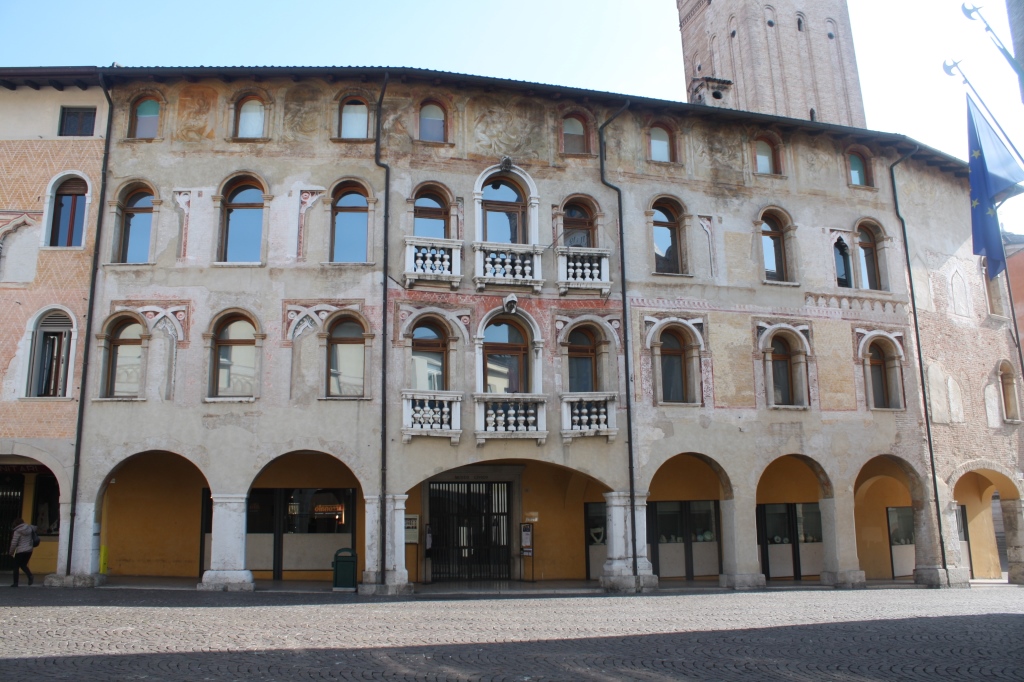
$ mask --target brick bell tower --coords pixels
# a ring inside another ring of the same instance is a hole
[[[688,102],[865,128],[866,123],[846,0],[775,0],[770,3],[750,0],[677,0],[684,58],[688,79]]]

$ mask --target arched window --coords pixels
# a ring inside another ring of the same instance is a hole
[[[588,248],[596,247],[594,222],[589,210],[581,204],[572,203],[565,207],[563,222],[563,242],[566,246]]]
[[[422,105],[420,109],[419,122],[419,139],[423,141],[438,142],[446,142],[446,129],[445,112],[443,108],[437,104],[430,102]]]
[[[367,261],[368,227],[368,201],[363,189],[356,185],[342,185],[335,192],[332,210],[331,262],[345,262],[354,263]]]
[[[129,319],[117,324],[110,337],[105,397],[138,397],[141,389],[142,337],[144,330],[142,325],[134,320]]]
[[[886,356],[879,343],[872,343],[868,350],[868,361],[870,372],[872,394],[874,408],[891,408],[890,397],[891,392],[886,369]]]
[[[865,159],[859,152],[850,152],[847,156],[849,166],[850,180],[850,185],[865,186],[869,185],[869,181],[867,173],[867,164]]]
[[[249,96],[240,100],[236,106],[236,138],[263,138],[265,129],[265,106],[262,100],[254,96]]]
[[[588,328],[578,328],[571,331],[568,338],[569,391],[574,393],[587,392],[593,392],[598,390],[598,377],[597,346],[594,333]]]
[[[508,179],[497,177],[491,179],[483,186],[484,242],[522,244],[527,243],[526,206],[522,191]]]
[[[851,268],[849,249],[844,240],[840,238],[834,242],[834,256],[836,271],[836,281],[838,287],[849,288],[853,288],[853,280]]]
[[[412,350],[413,372],[412,390],[441,391],[447,390],[448,385],[447,376],[447,361],[448,345],[447,336],[439,325],[433,322],[422,322],[413,329]]]
[[[160,105],[155,98],[145,98],[136,102],[133,108],[130,126],[129,137],[137,139],[152,139],[157,137],[159,125]]]
[[[900,357],[889,341],[877,340],[870,343],[863,358],[868,399],[868,408],[873,409],[899,409],[903,407],[902,394],[902,374]]]
[[[780,174],[780,168],[777,145],[772,141],[766,138],[756,138],[755,143],[756,174]]]
[[[212,380],[211,393],[212,397],[251,397],[255,395],[256,381],[256,347],[255,328],[249,319],[241,316],[230,316],[218,325],[214,340],[214,368]]]
[[[345,139],[365,139],[369,137],[369,120],[368,107],[366,103],[357,99],[346,99],[341,106],[339,130],[339,137]]]
[[[220,262],[256,263],[261,261],[264,201],[263,190],[251,180],[240,180],[227,191],[227,199],[224,205],[224,226],[219,257]]]
[[[687,379],[686,344],[681,335],[672,329],[661,334],[661,361],[662,401],[679,403],[694,402],[687,399]]]
[[[1009,362],[1004,361],[1000,364],[999,373],[1004,419],[1008,421],[1020,421],[1020,414],[1017,393],[1015,372]]]
[[[869,227],[860,227],[857,232],[860,270],[860,289],[880,290],[881,286],[879,274],[876,240],[874,232]]]
[[[52,247],[78,247],[82,245],[85,218],[86,204],[87,183],[79,177],[70,177],[62,182],[57,188],[53,208],[53,215],[48,243]]]
[[[416,198],[414,204],[414,235],[418,237],[442,239],[448,238],[448,232],[449,212],[446,207],[446,202],[438,195],[428,191],[420,193]]]
[[[653,233],[655,256],[655,273],[681,274],[683,270],[683,255],[679,222],[679,214],[678,209],[666,202],[657,202],[653,208]]]
[[[650,128],[649,137],[649,157],[651,161],[665,162],[669,162],[673,161],[672,154],[671,137],[669,131],[663,126],[657,125]]]
[[[483,348],[483,356],[485,372],[485,392],[490,393],[526,393],[530,391],[527,335],[516,322],[501,317],[490,323],[485,330]]]
[[[570,115],[563,118],[562,128],[563,148],[563,152],[567,154],[585,154],[589,153],[586,127],[584,122],[577,115]]]
[[[355,397],[362,396],[364,391],[364,365],[365,345],[364,328],[360,323],[350,318],[341,318],[331,326],[328,336],[328,362],[327,395],[331,397]]]
[[[989,279],[987,258],[982,257],[981,261],[983,282],[985,281],[989,313],[993,315],[1006,316],[1006,312],[1007,306],[1004,302],[1005,280],[1003,273],[1001,273],[994,278]]]
[[[138,190],[131,194],[125,203],[125,207],[123,211],[122,228],[117,262],[124,263],[145,263],[149,261],[150,247],[153,213],[153,195],[145,190]]]
[[[769,281],[787,281],[786,253],[785,248],[785,235],[777,219],[772,216],[765,216],[762,220],[761,233],[765,272],[765,279]]]
[[[773,385],[773,405],[787,406],[801,404],[795,402],[792,355],[789,343],[779,335],[772,340],[771,349],[771,361]]]
[[[26,395],[30,397],[67,397],[68,376],[71,370],[70,364],[72,360],[70,353],[72,332],[72,321],[64,312],[55,311],[47,314],[40,319],[33,334],[29,380]]]

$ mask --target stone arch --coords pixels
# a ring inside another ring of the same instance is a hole
[[[883,330],[873,330],[866,333],[858,345],[857,358],[865,358],[871,344],[876,341],[881,340],[890,345],[901,361],[905,361],[905,356],[902,342],[891,333]]]
[[[772,338],[776,335],[780,334],[791,342],[795,342],[803,351],[807,356],[811,356],[811,351],[810,342],[798,327],[785,323],[778,323],[763,328],[763,330],[758,341],[758,350],[762,353],[766,352],[770,347]]]
[[[250,491],[268,471],[272,466],[283,461],[287,458],[293,458],[297,456],[304,456],[317,460],[326,461],[332,466],[337,465],[345,468],[352,476],[361,491],[367,491],[366,481],[369,477],[365,471],[361,476],[354,461],[348,461],[339,454],[315,449],[299,449],[282,453],[261,455],[253,464],[257,471],[246,484],[246,490]],[[302,469],[284,473],[301,478],[308,473],[308,470]],[[234,488],[231,492],[237,492]]]
[[[35,277],[39,241],[25,243],[24,247],[31,255],[22,266],[17,272],[22,278],[18,280],[8,280],[10,251],[12,245],[8,243],[8,239],[12,238],[24,228],[26,232],[41,228],[41,224],[25,214],[13,218],[0,228],[0,281],[32,281]],[[45,231],[40,229],[44,239]],[[25,236],[30,239],[30,235]]]
[[[780,226],[784,231],[796,227],[795,223],[791,214],[785,209],[777,205],[771,204],[761,208],[757,214],[757,223],[759,226],[766,216],[774,218],[780,222]]]
[[[508,315],[512,318],[523,320],[530,331],[531,337],[530,342],[532,347],[537,348],[543,346],[543,334],[542,329],[534,317],[521,307],[517,307],[515,312],[510,314],[505,312],[504,307],[497,307],[485,313],[482,317],[477,329],[477,334],[473,339],[482,343],[485,331],[490,322],[497,317],[503,315]]]
[[[262,175],[254,171],[248,170],[240,170],[230,174],[222,180],[218,188],[218,195],[223,196],[234,184],[240,180],[245,179],[251,180],[258,185],[264,194],[269,194],[269,185]]]
[[[656,204],[663,202],[674,205],[679,210],[679,214],[676,218],[681,222],[684,216],[689,215],[687,207],[685,203],[675,195],[664,193],[660,193],[653,196],[649,201],[647,207],[647,211],[653,211]]]
[[[458,341],[464,343],[468,342],[469,333],[465,326],[456,313],[436,307],[428,307],[410,311],[409,315],[402,323],[400,329],[400,336],[404,338],[410,338],[415,327],[421,322],[427,320],[433,320],[441,323],[448,331],[450,336],[456,337]]]
[[[216,334],[217,329],[221,322],[230,316],[237,315],[243,316],[253,324],[256,335],[261,335],[265,334],[260,318],[253,312],[246,308],[236,306],[227,308],[217,312],[212,316],[208,326],[208,334]]]
[[[361,178],[354,176],[344,176],[332,183],[328,189],[327,194],[329,200],[327,203],[328,208],[333,202],[335,194],[345,186],[355,185],[362,189],[368,202],[375,202],[376,198],[372,187],[369,182]]]
[[[999,488],[1002,499],[1021,499],[1024,495],[1024,485],[1019,482],[1014,471],[1007,467],[990,459],[978,458],[959,464],[945,480],[947,486],[950,491],[954,489],[958,481],[967,473],[976,472],[989,479],[995,486]]]
[[[834,489],[831,478],[822,466],[814,459],[808,456],[794,453],[780,456],[775,458],[765,466],[758,477],[758,489],[764,480],[764,476],[767,471],[782,460],[789,458],[796,459],[808,467],[816,479],[819,487],[819,499],[830,499],[834,497]]]
[[[306,307],[295,305],[289,305],[286,315],[288,321],[286,336],[288,340],[294,341],[307,329],[321,331],[329,327],[336,317],[347,316],[357,319],[363,326],[365,330],[371,329],[369,322],[361,313],[355,304],[339,308],[330,304],[322,303]]]
[[[596,220],[596,215],[602,213],[601,207],[597,200],[590,195],[585,193],[577,192],[566,196],[558,206],[558,211],[563,213],[569,204],[578,203],[585,205],[594,213]]]
[[[455,203],[456,199],[453,193],[448,186],[439,181],[433,180],[426,180],[416,185],[410,193],[409,198],[414,200],[423,193],[431,192],[440,195],[441,198],[450,205]]]
[[[643,488],[649,489],[659,473],[663,472],[668,464],[677,458],[685,456],[694,458],[710,468],[718,480],[722,500],[734,500],[734,489],[730,478],[724,467],[715,459],[705,454],[694,452],[684,452],[668,457],[658,465],[649,478],[640,482]]]
[[[161,200],[160,193],[156,186],[149,180],[139,177],[135,177],[120,183],[114,194],[119,205],[122,204],[130,195],[139,190],[145,190],[152,194],[154,200]]]
[[[84,196],[86,201],[85,216],[83,227],[82,241],[83,245],[87,243],[86,238],[90,222],[89,217],[93,199],[94,191],[93,183],[83,171],[68,169],[53,176],[47,184],[44,197],[44,212],[40,223],[43,227],[41,233],[40,246],[44,247],[48,246],[49,231],[52,229],[55,197],[57,189],[65,181],[73,177],[80,179],[86,183],[86,192]]]
[[[48,451],[30,444],[15,440],[5,439],[0,441],[0,455],[10,455],[23,457],[37,461],[44,465],[57,478],[59,490],[59,503],[64,504],[71,503],[71,490],[72,484],[66,464],[62,463],[57,457]]]
[[[617,349],[619,346],[619,339],[617,331],[607,320],[596,315],[587,314],[569,319],[559,333],[557,341],[559,344],[566,343],[572,330],[584,325],[590,325],[598,327],[605,338],[607,340],[614,344]]]
[[[644,343],[645,348],[650,349],[655,339],[659,338],[662,332],[666,329],[675,326],[684,328],[694,339],[697,343],[701,352],[706,351],[703,335],[696,327],[693,321],[675,317],[668,317],[660,320],[654,324],[648,332],[645,338]],[[703,325],[703,319],[699,322]]]

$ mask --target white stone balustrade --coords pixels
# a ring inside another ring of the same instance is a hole
[[[403,442],[408,444],[414,436],[430,436],[450,438],[453,445],[459,444],[461,436],[461,411],[463,394],[459,392],[445,391],[426,391],[404,390],[402,394],[403,400]]]
[[[543,285],[541,258],[543,247],[539,245],[528,245],[478,242],[473,244],[476,266],[474,281],[478,290],[483,290],[488,285],[516,285],[532,287],[536,293],[540,293]]]
[[[569,443],[573,438],[599,435],[606,436],[609,443],[614,441],[617,434],[616,411],[616,394],[600,392],[561,393],[561,432],[564,442]]]
[[[557,284],[561,295],[567,294],[570,289],[597,290],[606,298],[610,293],[611,285],[609,265],[610,252],[604,249],[573,247],[558,247],[556,251],[558,262],[558,277]]]
[[[840,293],[809,293],[805,295],[805,306],[811,307],[828,308],[894,316],[903,319],[908,314],[909,304],[906,297],[877,291],[853,289],[842,289]]]
[[[405,286],[412,287],[418,281],[436,281],[449,283],[452,289],[458,289],[462,278],[462,242],[457,240],[414,237],[406,237]]]
[[[546,412],[547,397],[542,394],[507,394],[483,393],[474,395],[476,410],[476,436],[478,445],[482,445],[489,439],[503,439],[529,438],[537,440],[538,446],[545,443],[547,435]]]

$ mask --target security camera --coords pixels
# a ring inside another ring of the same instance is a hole
[[[509,294],[504,300],[503,305],[504,311],[509,314],[515,314],[518,306],[518,300],[515,294]]]

